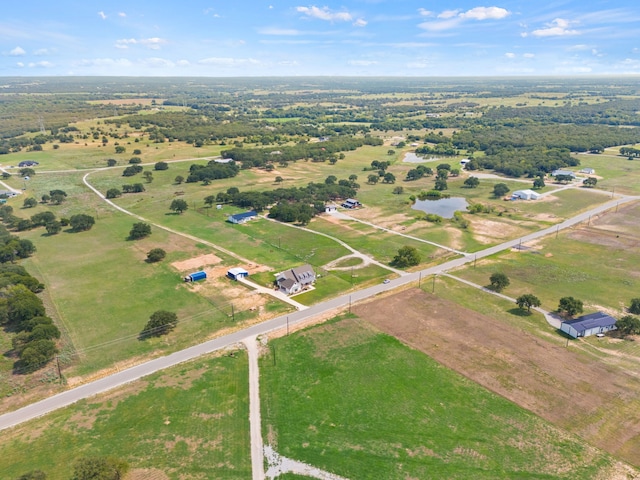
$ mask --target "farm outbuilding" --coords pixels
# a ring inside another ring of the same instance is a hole
[[[248,211],[250,212],[245,212],[237,214],[229,215],[227,220],[231,223],[236,224],[243,224],[253,218],[257,217],[257,212],[253,211]]]
[[[187,282],[193,282],[201,280],[205,280],[207,277],[207,275],[205,271],[199,271],[190,274],[184,277],[184,281]]]
[[[248,271],[240,267],[236,267],[228,270],[227,275],[230,278],[234,280],[238,280],[240,278],[244,278],[248,276],[249,275]]]
[[[355,199],[350,198],[346,200],[342,203],[342,207],[352,209],[354,209],[362,206],[362,205],[359,201]]]
[[[540,198],[540,194],[532,190],[528,189],[524,190],[520,190],[514,191],[512,195],[512,199],[532,200],[536,200]]]
[[[561,330],[574,338],[589,336],[610,331],[616,329],[616,319],[605,313],[601,312],[597,312],[591,314],[585,315],[573,320],[567,321],[561,323]]]
[[[591,175],[595,174],[595,169],[593,168],[588,167],[581,169],[579,173],[581,173]]]

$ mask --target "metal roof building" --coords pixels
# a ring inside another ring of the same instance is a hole
[[[616,319],[605,313],[601,312],[597,312],[591,314],[585,315],[573,320],[562,322],[560,329],[574,338],[584,337],[617,329],[615,327]]]

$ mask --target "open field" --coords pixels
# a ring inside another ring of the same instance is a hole
[[[112,456],[127,461],[131,469],[125,480],[208,478],[245,480],[251,477],[249,446],[247,358],[243,351],[236,351],[233,358],[226,356],[211,357],[184,364],[66,408],[3,433],[0,439],[0,468],[2,478],[16,478],[30,470],[42,469],[50,480],[65,480],[70,478],[72,466],[81,456]]]
[[[598,180],[597,187],[607,191],[611,191],[615,189],[617,193],[636,195],[640,194],[640,159],[630,160],[625,157],[619,155],[619,151],[620,147],[614,147],[606,150],[604,154],[597,155],[593,154],[583,154],[579,155],[581,166],[595,168]]]
[[[460,306],[450,301],[416,290],[408,290],[400,294],[359,306],[352,310],[355,314],[473,381],[495,392],[569,431],[579,435],[589,442],[635,465],[640,464],[640,420],[638,394],[640,390],[640,381],[630,372],[608,365],[576,348],[548,342],[525,332],[520,328]],[[403,316],[394,315],[401,304],[403,309]]]
[[[261,390],[263,405],[263,429],[265,442],[275,447],[279,453],[348,478],[368,479],[447,478],[615,478],[617,473],[632,471],[570,433],[566,433],[501,397],[452,372],[423,354],[372,328],[365,319],[379,317],[365,308],[379,309],[390,323],[407,325],[409,332],[415,329],[393,313],[406,303],[413,307],[417,293],[411,289],[402,296],[385,298],[368,306],[357,306],[361,319],[345,318],[307,329],[271,342],[271,349],[261,360]],[[425,310],[420,310],[420,318],[425,318]]]
[[[511,283],[504,292],[513,297],[526,293],[533,293],[541,299],[543,308],[555,310],[561,297],[570,296],[583,300],[586,313],[602,310],[618,315],[622,314],[624,305],[637,295],[640,275],[640,227],[637,221],[640,213],[640,204],[626,205],[592,220],[589,225],[582,224],[568,231],[532,244],[526,250],[507,252],[478,262],[475,268],[465,268],[455,273],[480,285],[487,285],[491,274],[497,271],[507,274]]]

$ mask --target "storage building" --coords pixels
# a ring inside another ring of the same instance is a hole
[[[583,337],[607,332],[616,329],[616,319],[605,313],[601,312],[597,312],[591,314],[585,315],[573,320],[567,321],[561,323],[561,330],[574,338]]]

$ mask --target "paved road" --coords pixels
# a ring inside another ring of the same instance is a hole
[[[423,277],[439,274],[471,262],[478,258],[483,258],[517,246],[522,243],[546,236],[588,220],[590,216],[598,214],[622,204],[640,199],[640,197],[625,196],[617,198],[556,225],[527,235],[519,239],[512,240],[463,257],[391,280],[388,284],[380,284],[332,299],[312,306],[307,309],[278,317],[227,335],[188,348],[164,357],[158,358],[81,386],[71,389],[17,410],[0,416],[0,430],[8,428],[95,395],[139,379],[147,375],[195,358],[239,343],[248,337],[260,335],[295,324],[332,310],[346,307],[353,303],[366,299],[400,286],[417,282]]]

